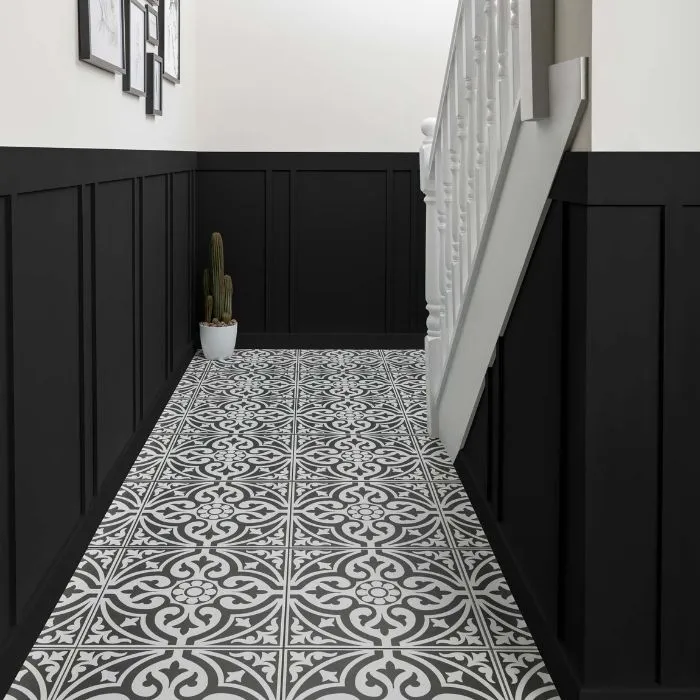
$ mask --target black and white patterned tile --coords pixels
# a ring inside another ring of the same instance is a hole
[[[139,513],[152,486],[150,482],[130,481],[125,481],[96,531],[91,542],[91,547],[99,547],[120,546],[124,544],[138,517]]]
[[[182,432],[174,439],[172,448],[167,456],[158,477],[161,481],[174,480],[291,480],[293,436],[290,432],[274,435],[250,432],[224,435]]]
[[[296,431],[301,434],[329,433],[342,434],[352,433],[373,434],[379,433],[399,435],[409,435],[409,426],[402,408],[395,399],[386,399],[348,398],[350,399],[314,400],[301,402],[297,408],[296,421]]]
[[[113,699],[212,700],[216,698],[242,700],[278,700],[279,650],[182,649],[174,648],[146,649],[77,649],[61,680],[53,690],[50,700],[88,700],[96,698]],[[12,698],[43,698],[48,696],[20,694],[19,687]]]
[[[290,482],[220,482],[174,481],[170,482],[156,482],[127,543],[132,546],[225,547],[253,546],[286,547],[289,517]]]
[[[461,558],[464,564],[470,588],[481,613],[494,648],[524,646],[534,646],[534,642],[515,600],[495,557],[490,550],[461,551]]]
[[[493,652],[482,649],[393,650],[379,649],[358,649],[344,650],[322,649],[287,650],[284,700],[327,700],[334,698],[341,700],[443,700],[510,700],[497,671]],[[518,700],[540,700],[536,694],[527,698],[518,696]]]
[[[423,350],[240,350],[225,362],[209,362],[197,353],[136,460],[7,696],[13,700],[89,700],[96,698],[283,700],[421,700],[475,698],[482,700],[555,700],[559,697],[451,462],[440,442],[427,436]]]
[[[294,484],[292,547],[449,547],[446,533],[429,485],[425,482],[299,482]]]
[[[295,480],[389,481],[422,481],[427,479],[423,465],[409,437],[365,434],[359,435],[298,435],[296,439],[295,461],[296,467]]]
[[[425,646],[485,646],[486,642],[479,629],[472,599],[466,589],[453,553],[449,550],[308,550],[293,550],[289,589],[289,614],[287,646],[362,646],[404,647]]]
[[[293,432],[294,424],[294,404],[292,400],[262,397],[232,398],[216,398],[196,399],[179,425],[181,432],[194,433],[211,433],[228,434],[248,432],[275,434],[282,432]]]
[[[85,553],[70,581],[59,600],[36,642],[37,646],[72,646],[77,643],[80,635],[97,603],[100,593],[107,582],[111,570],[119,553],[119,549],[89,549]]]
[[[162,550],[127,549],[107,585],[94,616],[81,642],[82,646],[122,646],[126,645],[215,647],[226,646],[281,646],[287,550],[172,549]]]

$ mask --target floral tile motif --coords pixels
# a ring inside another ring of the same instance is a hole
[[[446,480],[459,480],[459,477],[449,456],[442,445],[441,440],[430,438],[425,435],[415,435],[414,440],[422,460],[428,472],[430,479],[435,481]]]
[[[232,398],[195,400],[181,424],[181,432],[226,433],[238,433],[255,431],[276,434],[283,432],[292,432],[294,423],[294,403],[290,400],[283,400],[252,397],[244,400]]]
[[[449,532],[457,548],[489,548],[489,543],[476,514],[466,493],[459,482],[445,482],[434,484],[440,506]]]
[[[174,439],[174,433],[170,431],[166,431],[158,432],[154,431],[149,437],[130,470],[127,476],[127,480],[151,480],[156,478],[162,464]]]
[[[122,485],[99,526],[91,542],[90,547],[121,546],[125,544],[128,535],[138,516],[140,510],[151,487],[151,482],[125,481]]]
[[[415,371],[397,372],[392,372],[391,379],[393,385],[399,393],[402,391],[416,391],[425,387],[425,374],[420,372]]]
[[[305,480],[406,481],[425,480],[426,476],[420,459],[409,437],[401,437],[366,435],[297,435],[295,458],[297,480]]]
[[[408,434],[408,426],[402,409],[396,400],[371,400],[356,398],[325,401],[310,401],[299,404],[296,421],[297,432],[301,434],[328,433],[369,433]]]
[[[66,665],[72,650],[64,649],[44,649],[34,648],[29,654],[23,665],[17,674],[13,683],[4,700],[47,700]]]
[[[305,374],[310,373],[316,373],[323,374],[327,372],[335,372],[364,370],[384,372],[384,362],[381,350],[349,350],[301,350],[299,358],[300,371]]]
[[[278,700],[277,690],[279,667],[279,652],[272,650],[227,650],[205,649],[188,650],[172,648],[164,649],[78,649],[66,674],[51,700],[90,700],[96,698],[113,699],[212,700],[216,698],[242,700]]]
[[[397,369],[398,370],[407,369],[421,371],[425,371],[425,353],[424,349],[413,349],[409,350],[399,349],[393,350],[384,350],[383,353],[386,363],[391,370]]]
[[[440,646],[484,646],[485,642],[479,630],[476,615],[453,554],[448,550],[344,550],[293,550],[292,555],[289,596],[288,646]]]
[[[493,653],[486,650],[390,650],[376,649],[350,650],[310,649],[306,650],[288,650],[286,662],[286,687],[282,697],[286,700],[392,700],[408,699],[415,700],[504,700],[507,696],[497,673]]]
[[[341,374],[329,376],[303,376],[299,383],[299,398],[300,402],[347,400],[368,398],[376,400],[386,399],[391,401],[395,399],[395,390],[388,376],[382,375],[376,375],[370,376]]]
[[[164,545],[197,547],[278,546],[286,546],[290,486],[288,482],[194,482],[157,482],[136,525],[129,542],[131,546],[155,546]]]
[[[274,479],[287,480],[291,479],[292,453],[292,434],[273,435],[252,433],[248,432],[235,435],[219,435],[182,433],[176,439],[159,476],[159,480],[231,480]]]
[[[107,580],[109,573],[120,550],[116,549],[88,549],[82,558],[76,570],[36,641],[38,646],[68,646],[76,644],[82,629],[86,624],[101,591]]]
[[[450,546],[428,483],[336,482],[299,482],[294,485],[292,546],[307,547],[341,546],[346,547],[443,547]]]
[[[155,431],[174,430],[179,427],[186,415],[191,404],[191,396],[179,394],[178,396],[172,396],[158,420],[154,429]]]
[[[100,600],[98,609],[81,644],[103,646],[115,645],[192,646],[204,647],[225,646],[281,646],[286,550],[163,549],[157,550],[126,550]]]
[[[534,646],[534,642],[520,611],[493,553],[489,550],[475,551],[463,550],[461,554],[465,567],[471,589],[485,622],[493,647],[512,646]]]
[[[265,378],[249,377],[246,373],[229,378],[217,378],[209,379],[200,386],[197,396],[199,400],[218,399],[245,400],[258,398],[264,399],[293,400],[295,391],[295,383],[292,375],[275,375]]]
[[[512,697],[518,700],[559,700],[559,695],[539,653],[535,650],[532,651],[497,651],[496,656],[504,672],[504,676]]]

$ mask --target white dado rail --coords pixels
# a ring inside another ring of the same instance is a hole
[[[442,438],[453,457],[456,453],[478,398],[472,390],[462,404],[452,396],[449,410],[466,413],[452,420],[451,435],[444,435],[440,418],[447,376],[455,361],[456,346],[461,344],[464,333],[480,333],[479,323],[464,324],[483,266],[483,261],[503,192],[517,146],[522,154],[538,144],[545,154],[542,168],[532,159],[533,176],[540,188],[532,192],[541,213],[546,204],[548,189],[570,134],[575,127],[584,94],[585,62],[567,62],[558,79],[553,73],[553,0],[460,0],[437,119],[426,119],[421,126],[424,137],[420,151],[421,183],[426,205],[426,298],[428,314],[426,342],[428,420],[430,435]],[[568,97],[567,107],[577,103],[574,117],[568,111],[550,119],[550,85],[552,108]],[[522,205],[512,193],[506,206],[512,210]],[[530,240],[536,239],[535,225],[524,224]],[[522,164],[517,169],[521,184],[525,177]],[[508,314],[496,303],[495,316]],[[478,367],[474,370],[484,376],[485,368]],[[528,258],[524,254],[521,264],[523,270]],[[561,86],[573,87],[564,95]]]

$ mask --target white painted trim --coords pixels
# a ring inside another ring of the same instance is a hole
[[[489,227],[488,239],[483,241],[481,259],[467,290],[444,372],[437,402],[439,434],[450,456],[454,458],[462,447],[476,408],[486,371],[492,358],[494,349],[506,323],[548,206],[548,196],[562,156],[572,140],[583,112],[587,97],[587,59],[580,58],[551,66],[549,70],[551,117],[546,120],[521,123],[515,133],[509,165],[503,168],[497,204],[492,207],[493,218]]]

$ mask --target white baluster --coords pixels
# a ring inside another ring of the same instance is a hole
[[[460,282],[459,295],[461,301],[468,277],[470,256],[468,234],[469,203],[468,198],[468,171],[466,138],[467,134],[468,112],[466,60],[465,23],[464,12],[459,28],[456,50],[456,83],[458,156],[459,160],[457,177],[458,185],[459,210],[459,252]]]
[[[509,20],[509,7],[508,0],[498,0],[497,11],[497,35],[498,53],[497,57],[498,71],[498,113],[501,148],[499,150],[499,159],[503,157],[504,147],[507,140],[507,130],[509,126],[513,107],[511,99],[510,75],[508,69],[508,42]]]
[[[448,337],[452,343],[454,323],[454,301],[452,271],[452,237],[451,233],[452,211],[452,203],[451,161],[449,139],[450,128],[449,121],[449,110],[444,108],[442,117],[443,121],[440,126],[440,165],[444,208],[441,234],[442,238],[445,272],[446,316],[445,320]]]
[[[473,0],[472,15],[474,62],[475,97],[473,101],[473,114],[475,123],[474,134],[475,172],[475,207],[476,211],[475,246],[478,247],[481,234],[482,220],[486,213],[487,193],[485,169],[484,119],[486,95],[484,60],[484,41],[485,17],[483,10],[484,0]]]
[[[484,63],[485,71],[486,95],[486,174],[488,202],[490,202],[492,188],[497,170],[497,157],[500,146],[496,119],[496,104],[495,97],[496,87],[495,52],[496,46],[494,20],[494,0],[484,0],[485,33],[486,38]]]
[[[476,96],[475,91],[476,83],[474,75],[474,66],[473,19],[471,10],[464,12],[463,38],[465,71],[465,95],[466,105],[465,109],[467,125],[465,142],[466,156],[467,220],[467,238],[466,273],[464,277],[465,286],[471,273],[478,234],[478,208],[476,204],[475,191],[475,106]]]
[[[438,250],[438,263],[440,296],[441,300],[440,305],[441,309],[440,313],[441,359],[441,370],[446,361],[451,341],[448,319],[451,313],[451,302],[448,294],[447,285],[446,247],[445,242],[446,237],[445,224],[446,220],[445,209],[442,158],[442,130],[438,124],[433,147],[435,149],[434,164],[436,203],[436,213],[439,243]]]
[[[519,36],[519,27],[518,0],[510,0],[510,20],[509,24],[510,46],[510,62],[511,68],[510,72],[511,78],[511,104],[514,108],[519,96],[520,84],[520,59]]]
[[[426,237],[425,248],[426,270],[425,282],[426,306],[428,313],[425,343],[427,409],[429,434],[435,438],[438,434],[437,423],[436,400],[441,378],[442,360],[440,329],[442,310],[439,277],[439,258],[440,244],[436,213],[435,180],[428,167],[433,143],[436,119],[432,118],[423,121],[420,128],[424,136],[421,148],[421,188],[425,195],[426,215]]]
[[[461,301],[461,292],[462,288],[460,258],[460,238],[462,214],[459,172],[460,168],[461,154],[459,147],[459,111],[457,85],[455,77],[457,72],[457,64],[455,63],[450,84],[448,103],[450,119],[449,139],[450,145],[450,159],[449,163],[451,188],[450,196],[452,201],[450,222],[452,243],[451,259],[452,271],[453,307],[454,320],[455,326],[458,317]]]

